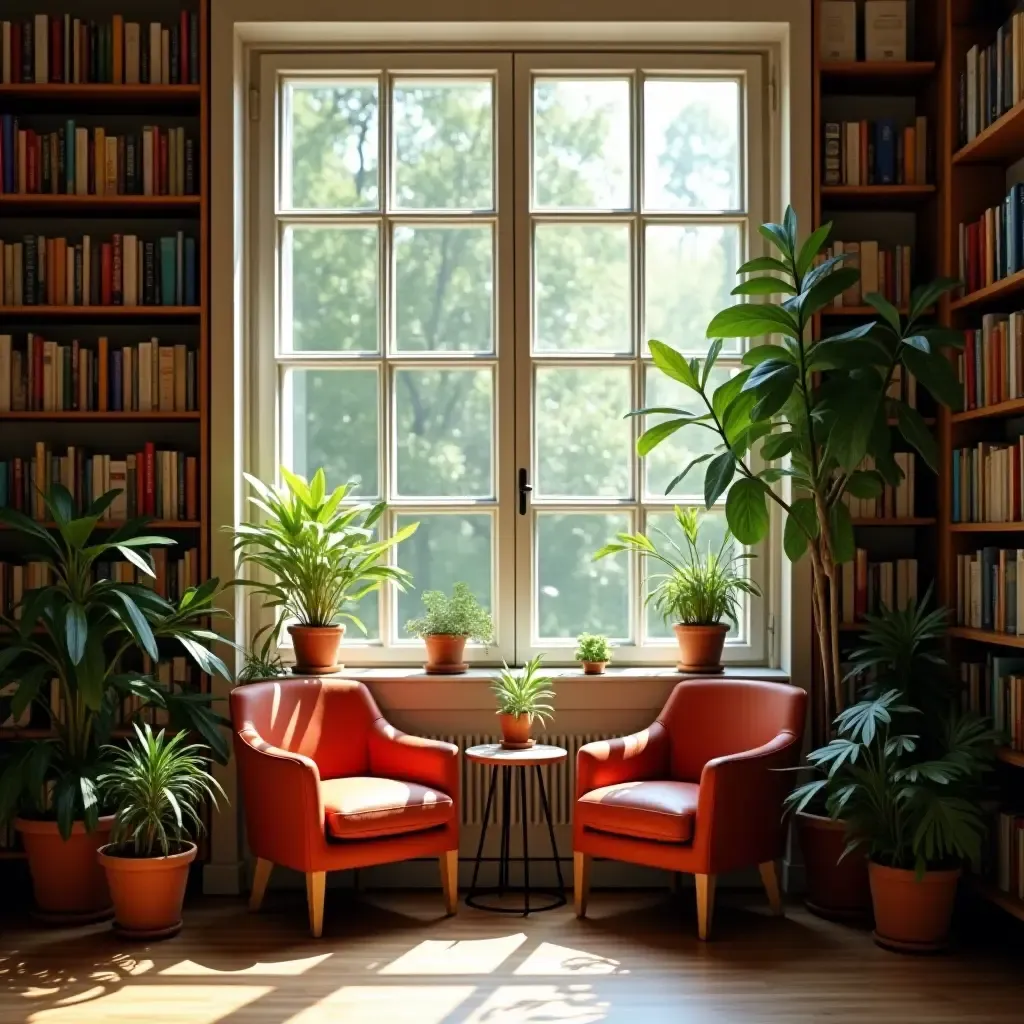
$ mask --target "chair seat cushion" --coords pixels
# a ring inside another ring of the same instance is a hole
[[[376,777],[346,777],[322,781],[320,786],[325,812],[325,825],[328,836],[349,840],[378,838],[429,829],[446,824],[454,812],[453,799],[443,792],[415,783]]]
[[[611,785],[588,792],[578,800],[576,810],[580,824],[589,829],[646,840],[682,844],[692,841],[698,802],[699,786],[693,783],[666,781],[641,781]]]

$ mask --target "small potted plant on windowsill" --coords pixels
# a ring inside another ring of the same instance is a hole
[[[101,790],[116,809],[110,843],[96,852],[105,871],[114,906],[115,926],[120,933],[139,939],[167,938],[181,929],[181,912],[190,866],[198,850],[189,837],[189,829],[200,835],[204,827],[199,811],[206,799],[216,807],[218,794],[224,796],[222,788],[208,773],[202,744],[187,744],[184,731],[168,737],[162,729],[155,737],[149,725],[135,727],[137,741],[129,740],[124,748],[107,746],[111,766],[98,780]]]
[[[277,636],[277,623],[270,623],[257,631],[253,638],[252,643],[244,652],[244,665],[237,675],[237,683],[248,683],[282,677],[289,674],[281,658],[275,651],[274,647]],[[263,642],[259,644],[262,636]]]
[[[608,663],[611,659],[611,644],[605,636],[583,633],[577,637],[577,648],[574,656],[576,661],[581,663],[584,674],[592,675],[597,674],[603,674]]]
[[[405,628],[409,633],[421,637],[425,643],[427,655],[425,670],[428,674],[464,674],[468,667],[464,660],[465,645],[469,639],[485,645],[490,643],[493,637],[493,623],[490,615],[480,604],[466,583],[456,582],[450,598],[441,591],[426,591],[422,597],[425,614],[408,622]]]
[[[595,554],[595,560],[617,552],[631,551],[647,562],[661,563],[667,571],[649,574],[647,578],[648,592],[644,604],[651,604],[667,623],[673,622],[681,657],[677,666],[679,672],[713,674],[722,672],[721,658],[730,621],[736,625],[740,599],[743,595],[760,597],[760,588],[744,571],[745,562],[754,556],[745,552],[735,553],[730,532],[726,530],[717,551],[710,546],[703,553],[698,545],[702,514],[696,507],[682,508],[675,506],[674,516],[683,538],[682,547],[664,531],[654,527],[667,547],[660,550],[645,533],[617,534],[617,540],[606,545]]]
[[[542,657],[538,655],[526,662],[521,673],[515,673],[505,664],[499,678],[491,687],[498,700],[497,713],[502,732],[502,746],[507,749],[526,749],[534,744],[529,735],[534,719],[540,720],[543,725],[553,717],[553,707],[546,702],[554,698],[553,679],[540,674]]]

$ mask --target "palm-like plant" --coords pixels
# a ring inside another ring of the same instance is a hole
[[[202,671],[232,678],[222,660],[207,648],[221,637],[206,626],[207,617],[226,614],[212,606],[219,584],[215,578],[187,591],[175,605],[146,585],[96,578],[96,561],[121,555],[147,577],[156,577],[147,548],[175,544],[170,538],[144,534],[146,519],[131,520],[98,540],[94,535],[101,517],[120,491],[109,491],[76,518],[72,495],[58,484],[43,498],[57,530],[52,531],[10,508],[0,508],[0,521],[19,532],[49,565],[50,581],[44,586],[26,591],[12,615],[0,615],[0,690],[14,683],[3,712],[18,718],[33,704],[50,718],[53,737],[12,743],[0,771],[0,823],[18,815],[55,816],[66,839],[76,818],[95,829],[101,802],[95,783],[107,760],[103,749],[119,719],[124,698],[139,698],[141,706],[167,710],[172,726],[198,731],[221,762],[227,761],[228,747],[221,727],[227,721],[211,710],[211,695],[177,692],[125,664],[133,654],[160,661],[159,640],[171,640],[181,645]],[[57,709],[51,705],[49,681],[55,678],[61,696]]]
[[[498,702],[498,714],[517,717],[524,715],[532,721],[537,718],[544,725],[554,714],[554,708],[546,702],[554,698],[554,691],[550,688],[553,679],[541,674],[542,655],[538,655],[525,663],[522,673],[513,672],[506,663],[497,681],[491,686]]]
[[[105,747],[110,759],[110,766],[98,779],[100,790],[117,810],[110,838],[117,854],[141,857],[167,856],[179,850],[183,843],[205,831],[199,808],[208,800],[216,808],[218,795],[226,797],[220,785],[207,771],[204,745],[187,743],[183,732],[167,738],[163,729],[155,736],[148,724],[143,727],[135,726],[137,741],[129,740],[125,747]]]

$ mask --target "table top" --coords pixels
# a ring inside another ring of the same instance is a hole
[[[564,748],[552,745],[538,744],[526,749],[504,749],[499,742],[474,746],[465,750],[465,756],[472,761],[486,764],[527,767],[537,765],[556,763],[567,758],[569,752]]]

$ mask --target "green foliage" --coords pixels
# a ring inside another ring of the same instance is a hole
[[[593,556],[597,560],[618,552],[630,551],[647,562],[653,561],[664,566],[668,571],[648,574],[646,603],[651,604],[665,621],[693,625],[719,624],[724,618],[736,625],[738,608],[742,595],[760,596],[760,589],[745,573],[745,562],[754,556],[748,553],[735,553],[730,533],[726,532],[717,550],[709,545],[703,553],[699,546],[701,514],[698,509],[675,506],[674,511],[675,521],[682,535],[683,547],[659,527],[654,528],[667,545],[660,549],[645,533],[617,534],[617,541],[606,544]]]
[[[611,660],[611,645],[606,636],[587,633],[582,633],[577,638],[577,647],[574,657],[576,661],[585,662],[607,662]]]
[[[155,737],[148,723],[142,728],[135,724],[136,741],[129,740],[124,747],[108,746],[109,766],[97,781],[101,792],[116,811],[110,840],[125,855],[148,858],[179,852],[188,839],[205,831],[199,810],[206,799],[217,807],[217,795],[227,798],[218,782],[208,772],[204,755],[207,748],[199,744],[186,744],[184,732],[168,737],[162,729]]]
[[[531,722],[538,718],[544,725],[553,717],[554,708],[546,702],[554,698],[553,681],[550,677],[541,675],[542,656],[538,655],[525,663],[522,673],[515,673],[505,664],[498,680],[491,686],[498,702],[498,714],[518,715],[528,715]]]
[[[426,614],[411,620],[406,624],[406,632],[422,637],[436,634],[463,636],[483,644],[489,644],[493,638],[493,623],[490,615],[479,603],[466,583],[456,581],[450,598],[441,591],[428,591],[423,594],[422,599]]]
[[[66,839],[75,820],[82,820],[93,830],[102,806],[96,783],[107,757],[102,750],[118,720],[125,698],[137,698],[142,706],[166,710],[173,727],[194,730],[209,744],[218,760],[227,761],[226,720],[211,710],[211,695],[175,692],[150,675],[132,669],[123,663],[129,654],[160,660],[159,641],[178,643],[203,672],[231,679],[227,667],[208,647],[223,638],[205,626],[207,617],[226,614],[212,606],[219,586],[216,578],[186,592],[175,605],[146,585],[94,578],[96,562],[121,555],[149,577],[156,577],[147,548],[174,545],[174,540],[145,533],[146,519],[132,520],[99,538],[94,535],[101,517],[120,491],[110,491],[90,505],[85,515],[75,518],[73,496],[58,484],[43,498],[57,531],[49,530],[13,509],[0,507],[0,521],[18,532],[50,567],[48,585],[27,591],[11,617],[0,615],[5,644],[0,652],[0,690],[14,683],[13,693],[0,712],[17,717],[34,704],[50,719],[54,737],[10,744],[0,770],[0,823],[20,814],[55,817]],[[50,680],[56,679],[60,695],[58,712],[50,704]]]
[[[401,590],[411,581],[409,572],[383,562],[387,550],[414,534],[417,524],[410,524],[385,540],[374,540],[374,526],[385,511],[386,504],[345,504],[351,485],[341,485],[328,495],[324,470],[317,470],[310,482],[282,467],[283,487],[270,487],[247,473],[245,477],[257,494],[247,499],[265,514],[261,520],[238,526],[233,532],[240,566],[250,565],[266,574],[238,582],[269,598],[265,605],[305,626],[326,626],[346,617],[365,633],[363,622],[346,608],[390,580]]]
[[[288,674],[280,656],[276,653],[277,623],[270,623],[257,631],[250,646],[244,653],[244,664],[237,677],[239,684],[283,676]],[[263,643],[258,643],[263,636]]]

